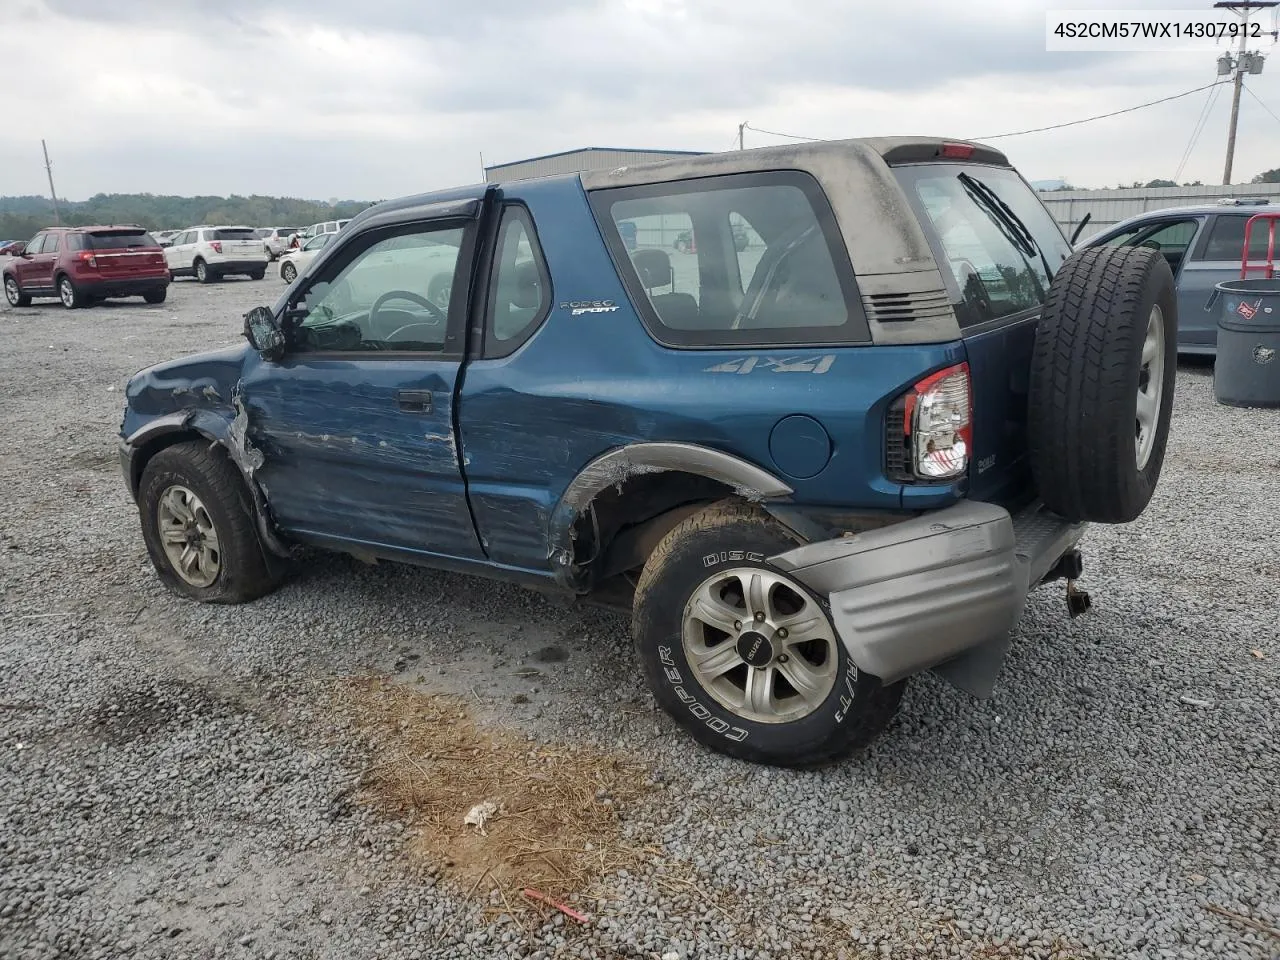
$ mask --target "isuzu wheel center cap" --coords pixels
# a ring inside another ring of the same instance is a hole
[[[753,631],[746,631],[739,636],[737,643],[737,652],[744,662],[753,667],[762,667],[768,665],[773,659],[774,653],[772,644],[763,634]]]

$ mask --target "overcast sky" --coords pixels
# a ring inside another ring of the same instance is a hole
[[[8,85],[0,131],[0,194],[47,193],[39,140],[48,139],[59,194],[74,200],[104,192],[283,194],[311,198],[377,199],[481,180],[480,154],[491,164],[587,145],[723,151],[736,143],[737,123],[820,138],[908,134],[978,137],[1083,118],[1200,86],[1215,79],[1214,53],[1046,53],[1044,10],[1077,7],[1209,8],[1208,1],[1050,2],[1035,0],[563,0],[0,0],[0,61]],[[1135,113],[1063,130],[997,141],[1030,180],[1063,177],[1083,187],[1174,176],[1207,92]],[[1234,180],[1280,165],[1280,122],[1245,94]],[[1179,180],[1220,181],[1230,97],[1225,88]],[[1280,115],[1279,58],[1248,85]],[[748,130],[748,147],[786,142]]]

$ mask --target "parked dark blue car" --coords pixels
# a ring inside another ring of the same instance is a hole
[[[121,462],[158,575],[177,594],[213,602],[246,602],[272,589],[298,544],[475,573],[583,595],[630,610],[639,656],[658,702],[705,744],[742,758],[782,765],[813,765],[844,756],[869,742],[892,718],[906,677],[931,667],[978,696],[990,693],[1029,589],[1065,577],[1071,613],[1087,608],[1077,544],[1087,521],[1125,523],[1143,511],[1161,470],[1173,388],[1174,285],[1165,260],[1149,248],[1103,249],[1069,257],[1069,245],[1033,192],[999,152],[976,144],[899,138],[746,151],[552,179],[475,186],[383,203],[357,216],[275,305],[245,315],[246,345],[154,366],[131,379],[121,433]],[[697,248],[672,254],[674,237],[696,231]]]

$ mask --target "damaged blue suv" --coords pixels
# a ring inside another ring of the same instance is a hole
[[[1000,152],[975,143],[881,138],[745,151],[556,178],[474,186],[382,203],[360,214],[274,305],[245,315],[246,345],[156,365],[131,379],[121,433],[121,464],[156,571],[174,593],[208,602],[249,602],[277,585],[298,545],[463,571],[581,595],[630,610],[638,655],[657,701],[703,744],[750,761],[807,767],[845,756],[870,742],[891,721],[907,677],[931,668],[977,696],[990,694],[1030,589],[1064,579],[1071,615],[1089,606],[1075,584],[1086,522],[1128,523],[1146,508],[1162,468],[1174,387],[1176,314],[1173,280],[1165,259],[1149,248],[1099,248],[1075,254],[1037,197]]]

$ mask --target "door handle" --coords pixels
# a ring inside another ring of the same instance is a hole
[[[396,395],[399,409],[405,412],[416,413],[430,413],[432,409],[432,392],[427,390],[400,390]]]

